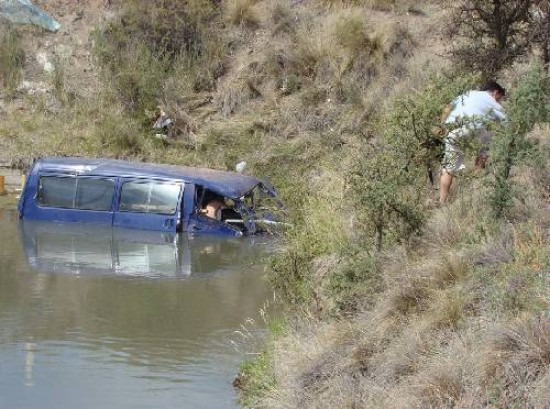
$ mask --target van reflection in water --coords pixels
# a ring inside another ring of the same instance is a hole
[[[79,275],[112,275],[124,277],[173,278],[185,278],[191,275],[213,274],[230,271],[232,266],[255,262],[265,251],[273,248],[273,243],[266,237],[253,236],[233,239],[225,237],[209,236],[189,236],[185,234],[144,231],[106,226],[75,223],[57,223],[21,220],[20,225],[20,234],[27,259],[31,267],[40,272]]]

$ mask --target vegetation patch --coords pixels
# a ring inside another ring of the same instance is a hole
[[[10,93],[14,92],[22,77],[22,71],[25,60],[25,54],[22,48],[20,35],[18,33],[9,23],[3,22],[0,28],[0,86]]]

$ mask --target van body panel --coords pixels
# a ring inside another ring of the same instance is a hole
[[[19,218],[47,221],[104,224],[120,227],[169,232],[183,231],[192,234],[208,233],[239,237],[243,235],[257,233],[254,227],[255,205],[243,206],[245,197],[250,197],[259,189],[276,198],[276,193],[271,185],[259,179],[231,172],[179,166],[136,163],[121,160],[90,158],[64,158],[39,159],[34,161],[28,173],[18,205]],[[227,217],[219,219],[208,217],[203,213],[204,199],[213,195],[222,200]]]

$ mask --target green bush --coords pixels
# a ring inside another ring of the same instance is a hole
[[[341,254],[342,264],[330,276],[327,287],[327,293],[334,302],[334,312],[343,313],[351,313],[355,311],[359,308],[359,302],[363,306],[372,303],[376,293],[380,292],[383,287],[382,272],[379,263],[379,257],[373,252],[365,251],[361,243],[354,243],[350,242],[348,247],[343,249]]]
[[[434,179],[434,169],[439,167],[443,146],[440,137],[433,129],[439,124],[441,112],[444,106],[463,90],[468,88],[474,78],[470,77],[451,79],[442,77],[433,79],[424,89],[396,99],[389,111],[382,114],[377,122],[375,130],[378,137],[374,142],[368,142],[355,159],[354,167],[349,176],[352,189],[352,196],[356,204],[360,222],[366,234],[380,251],[386,238],[391,242],[406,241],[412,236],[420,232],[426,219],[427,203],[430,194],[428,181]]]
[[[535,124],[550,121],[550,77],[541,67],[537,66],[533,69],[520,81],[507,106],[508,112],[507,125],[498,129],[492,143],[489,167],[491,173],[494,177],[492,184],[493,189],[490,198],[494,213],[497,218],[504,217],[513,204],[514,187],[510,177],[512,167],[522,160],[532,161],[537,159],[537,150],[532,148],[525,138],[526,134],[534,128]],[[540,166],[545,166],[543,161]]]

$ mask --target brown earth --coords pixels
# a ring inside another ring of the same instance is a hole
[[[81,0],[77,1],[67,0],[37,0],[36,5],[38,6],[61,24],[60,31],[52,33],[36,28],[29,27],[23,31],[23,45],[26,55],[26,62],[24,72],[24,81],[29,81],[29,88],[48,89],[42,84],[47,83],[48,64],[52,64],[57,60],[63,67],[68,87],[84,94],[97,88],[97,72],[93,67],[91,50],[92,46],[92,31],[104,21],[114,16],[115,7],[110,0]]]

